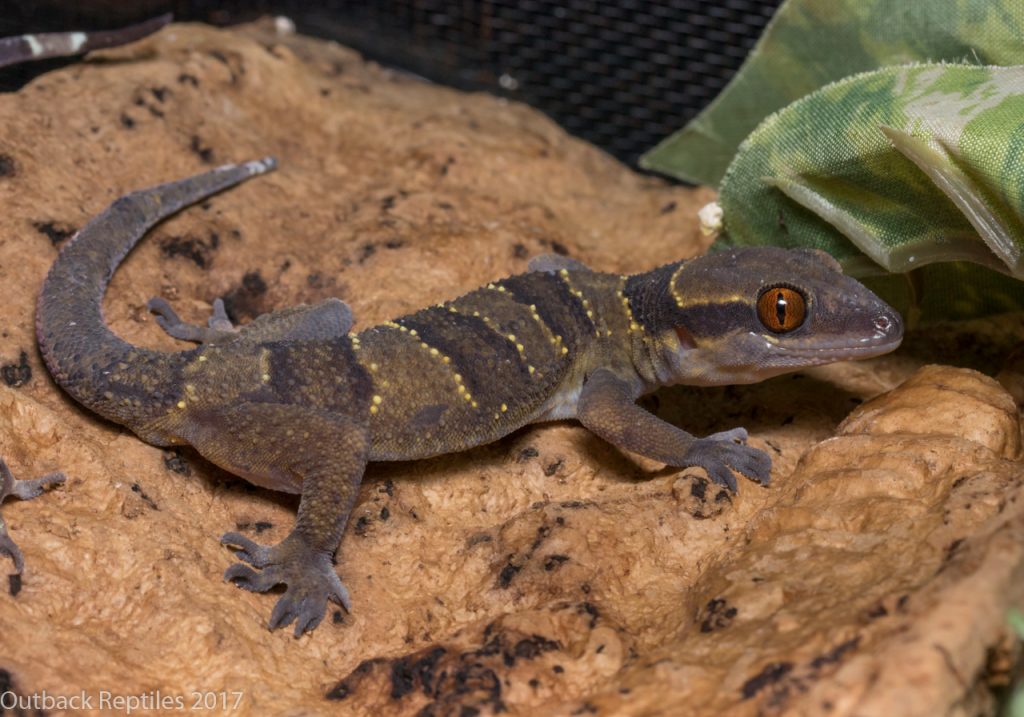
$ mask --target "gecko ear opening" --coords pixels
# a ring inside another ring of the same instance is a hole
[[[808,257],[812,257],[820,261],[839,273],[843,273],[843,268],[839,261],[834,258],[831,254],[821,249],[809,247],[802,247],[792,250],[792,251],[798,254],[802,254]]]

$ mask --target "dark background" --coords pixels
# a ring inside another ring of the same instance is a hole
[[[526,102],[548,114],[574,135],[588,140],[635,167],[638,156],[687,122],[712,100],[731,78],[781,0],[574,0],[554,2],[543,0],[400,0],[303,2],[296,0],[0,0],[0,36],[49,31],[112,29],[172,10],[177,21],[200,21],[222,26],[269,14],[291,17],[301,33],[335,40],[357,50],[369,58],[460,89],[486,91]],[[16,89],[34,76],[75,60],[53,60],[0,70],[0,92]]]

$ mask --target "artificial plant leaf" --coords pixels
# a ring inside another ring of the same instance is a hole
[[[861,278],[886,272],[904,273],[938,262],[971,262],[985,268],[980,275],[972,269],[970,275],[1001,294],[994,305],[1024,306],[1024,284],[999,275],[1024,276],[1024,68],[937,64],[890,67],[850,77],[823,87],[766,119],[742,144],[722,184],[719,198],[728,245],[808,246],[823,249],[841,261],[848,272]],[[942,306],[927,295],[942,290],[928,279],[922,301],[941,316]],[[961,302],[957,316],[977,313]],[[925,276],[938,276],[932,269]]]
[[[715,185],[721,180],[740,143],[766,116],[830,82],[879,67],[918,61],[962,61],[993,65],[1024,64],[1024,0],[785,0],[737,74],[713,102],[693,120],[641,158],[641,166],[696,183]]]

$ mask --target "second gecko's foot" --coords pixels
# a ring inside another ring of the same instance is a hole
[[[53,473],[31,480],[16,480],[4,460],[0,459],[0,503],[12,496],[24,500],[30,500],[42,494],[47,487],[62,484],[66,479],[62,473]],[[14,565],[14,575],[19,575],[23,572],[24,564],[22,553],[7,532],[4,521],[0,517],[0,554],[10,557]]]
[[[286,590],[273,609],[269,624],[271,631],[295,622],[295,636],[299,638],[304,632],[314,630],[324,618],[328,599],[351,611],[351,603],[348,592],[335,571],[329,554],[313,550],[300,540],[290,536],[275,546],[261,545],[238,533],[224,534],[220,543],[237,548],[236,557],[249,564],[236,563],[226,570],[224,578],[242,588],[256,592],[265,592],[280,584],[286,585]]]
[[[747,433],[744,429],[739,428],[698,439],[689,449],[686,456],[687,464],[705,469],[712,481],[735,492],[737,487],[735,471],[766,486],[770,481],[771,459],[764,451],[745,445]]]
[[[219,298],[214,301],[212,314],[208,322],[208,328],[182,321],[167,301],[160,297],[153,297],[147,303],[147,307],[155,316],[157,322],[165,332],[175,338],[196,343],[202,343],[211,341],[231,335],[237,332],[237,328],[233,325],[226,313],[224,302]]]

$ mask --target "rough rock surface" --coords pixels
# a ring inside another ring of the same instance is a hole
[[[0,98],[0,364],[0,452],[22,478],[61,468],[69,483],[42,498],[1,508],[28,566],[17,595],[0,594],[0,687],[23,695],[89,695],[98,713],[104,691],[154,707],[156,698],[206,701],[228,714],[711,714],[971,715],[994,710],[991,693],[1017,659],[1004,614],[1024,592],[1024,511],[1018,406],[996,381],[971,370],[923,364],[938,360],[996,370],[1007,324],[934,330],[893,357],[744,387],[664,390],[645,402],[665,418],[699,433],[745,425],[775,460],[774,482],[766,489],[745,481],[735,497],[708,483],[702,474],[624,456],[571,423],[534,427],[472,452],[423,462],[370,467],[337,566],[352,592],[354,607],[300,640],[264,629],[275,596],[243,593],[220,581],[232,558],[216,538],[235,527],[277,541],[290,529],[297,501],[250,487],[187,452],[163,452],[77,408],[49,379],[34,349],[33,306],[41,280],[64,239],[119,194],[225,162],[275,154],[282,168],[164,223],[128,260],[109,291],[106,316],[123,337],[150,347],[176,348],[143,309],[149,296],[161,293],[189,320],[202,320],[218,295],[242,321],[272,308],[339,295],[352,305],[360,326],[379,321],[524,269],[530,255],[556,250],[613,272],[638,270],[703,250],[693,216],[710,195],[639,177],[522,106],[425,85],[376,68],[338,46],[275,34],[267,24],[228,32],[179,24],[140,44],[95,56]]]

